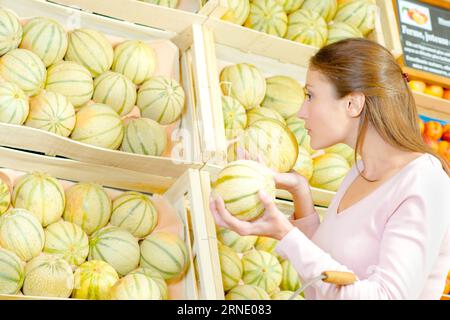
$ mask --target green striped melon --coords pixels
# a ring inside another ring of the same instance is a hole
[[[284,119],[278,111],[269,108],[263,107],[257,107],[252,109],[247,112],[247,126],[251,126],[252,125],[257,121],[263,119],[273,119],[285,124],[285,120]]]
[[[176,80],[161,76],[153,77],[143,83],[139,89],[137,99],[137,105],[140,109],[142,117],[149,118],[154,120],[163,125],[168,125],[178,120],[182,113],[185,102],[185,94],[183,88]]]
[[[220,227],[217,231],[217,237],[220,242],[224,245],[239,253],[243,253],[253,248],[257,240],[258,236],[241,236],[232,230]]]
[[[73,223],[61,220],[50,225],[44,230],[45,236],[45,243],[43,251],[49,254],[59,255],[64,259],[72,266],[79,266],[86,260],[89,252],[89,242],[87,234],[77,225]]]
[[[9,82],[0,82],[0,122],[20,125],[24,123],[28,115],[29,111],[29,105],[28,98],[25,94],[20,87],[13,83]]]
[[[134,238],[132,234],[127,231],[115,226],[107,226],[97,231],[91,235],[89,242],[89,260],[101,260],[106,262],[112,266],[118,273],[121,276],[125,275],[137,268],[139,264],[140,252],[138,241]]]
[[[160,231],[162,232],[154,232],[144,239],[140,244],[141,254],[140,266],[142,267],[151,269],[159,272],[165,280],[174,280],[183,277],[189,268],[190,262],[188,247],[182,239],[175,234]]]
[[[110,223],[127,231],[137,238],[143,238],[150,234],[155,228],[158,222],[158,212],[150,198],[148,196],[141,193],[129,191],[131,192],[126,192],[115,198],[112,204],[112,214]]]
[[[161,156],[164,152],[167,146],[167,134],[163,126],[151,119],[145,118],[141,118],[137,119],[133,119],[128,122],[125,127],[125,131],[123,141],[120,149],[125,152],[155,156]]]
[[[30,99],[30,109],[28,117],[24,125],[31,127],[47,131],[67,138],[71,133],[75,125],[75,110],[73,106],[67,98],[59,93],[49,92],[44,92]]]
[[[238,100],[230,96],[222,96],[222,107],[224,122],[224,126],[227,139],[232,139],[242,133],[247,124],[247,116],[245,108],[241,104]]]
[[[326,21],[317,13],[309,10],[301,9],[291,13],[288,17],[288,29],[285,38],[304,44],[320,48],[327,42],[328,30]]]
[[[133,108],[135,104],[137,96],[136,92],[136,88],[132,81],[120,73],[110,71],[106,71],[97,77],[94,81],[94,89],[93,98],[94,102],[105,104],[111,107],[121,116],[128,114]]]
[[[0,217],[0,246],[3,248],[13,252],[23,261],[28,261],[40,254],[44,246],[44,231],[39,221],[29,210],[15,208],[9,210]]]
[[[335,22],[330,25],[329,26],[328,33],[328,37],[326,45],[328,45],[338,41],[350,38],[359,38],[363,37],[362,33],[356,28],[351,25],[344,22]]]
[[[358,28],[364,36],[368,35],[374,28],[376,11],[377,7],[371,0],[340,0],[337,13],[334,20],[337,22],[344,22],[349,24],[356,28]]]
[[[14,252],[1,248],[0,249],[0,294],[17,294],[20,290],[23,284],[24,278],[24,263],[20,259]]]
[[[305,0],[277,0],[278,3],[283,6],[283,10],[288,14],[289,14],[297,10],[303,5],[304,1]]]
[[[239,256],[235,251],[228,247],[224,245],[219,244],[218,249],[222,278],[223,285],[224,291],[228,291],[234,287],[238,285],[242,277],[243,269],[242,263]]]
[[[354,157],[355,153],[353,148],[352,148],[346,144],[342,143],[338,143],[338,144],[332,146],[325,149],[323,150],[327,153],[331,153],[338,154],[345,158],[350,165],[352,165],[354,161]]]
[[[17,16],[14,12],[8,9],[4,8],[0,8],[0,57],[12,50],[17,49],[22,39],[23,29]]]
[[[15,83],[17,85],[23,90],[26,95],[31,96],[37,95],[44,87],[46,76],[46,70],[45,66],[38,56],[29,50],[23,49],[17,49],[10,51],[0,59],[0,75],[6,81]]]
[[[222,17],[221,19],[235,24],[242,25],[246,20],[250,12],[250,1],[248,0],[227,0],[228,10]]]
[[[284,290],[285,291],[280,291],[275,293],[271,295],[271,299],[274,300],[290,300],[290,299],[295,292],[296,291],[292,291]],[[306,300],[300,295],[298,295],[291,300]]]
[[[114,55],[112,46],[108,39],[101,33],[94,30],[82,28],[71,31],[68,34],[68,46],[65,58],[66,61],[73,61],[78,63],[85,67],[89,70],[93,77],[96,77],[106,71],[109,70],[112,65]]]
[[[337,0],[305,0],[304,3],[301,8],[304,9],[316,12],[321,16],[323,17],[326,22],[330,22],[335,16],[337,11],[338,5]]]
[[[266,93],[263,101],[262,106],[276,111],[285,119],[296,115],[303,103],[305,96],[303,88],[297,80],[287,76],[274,76],[266,79]]]
[[[78,183],[66,190],[66,205],[63,216],[64,220],[74,223],[81,227],[89,236],[107,224],[111,215],[111,200],[106,192],[100,185],[93,183]]]
[[[178,4],[178,0],[139,0],[141,1],[149,3],[163,6],[171,8],[176,8]]]
[[[298,156],[298,145],[294,135],[288,128],[280,122],[272,119],[262,119],[257,121],[247,128],[242,138],[239,143],[243,145],[243,148],[249,152],[251,159],[256,160],[259,155],[264,159],[266,165],[276,171],[281,172],[289,172],[294,166]]]
[[[252,250],[245,253],[242,258],[243,270],[243,275],[242,279],[245,284],[255,285],[263,289],[270,294],[276,291],[282,280],[282,268],[276,257],[267,252],[258,250]]]
[[[76,123],[71,135],[71,138],[77,141],[96,146],[113,150],[118,149],[122,142],[124,133],[124,126],[120,117],[112,108],[105,104],[95,103],[96,104],[86,105],[79,110],[76,114]]]
[[[132,81],[135,85],[139,85],[151,78],[156,70],[156,54],[152,47],[142,41],[136,40],[128,40],[117,45],[114,50],[114,58],[112,68],[113,71],[123,74]]]
[[[16,208],[21,208],[29,210],[40,222],[44,227],[60,219],[64,210],[66,201],[63,187],[58,180],[45,173],[35,172],[22,176],[15,184],[12,196],[12,205]]]
[[[160,273],[154,270],[140,267],[129,274],[141,274],[145,276],[156,283],[159,289],[161,294],[161,298],[164,300],[168,300],[169,298],[169,293],[167,284],[164,279]]]
[[[314,168],[313,176],[311,177],[310,182],[311,186],[331,191],[337,191],[341,183],[347,174],[350,169],[350,167],[346,159],[341,156],[337,154],[327,153],[318,157],[314,158],[313,162]]]
[[[236,99],[243,105],[246,110],[249,110],[260,105],[264,98],[266,90],[266,83],[263,75],[255,66],[245,63],[241,63],[239,64],[231,65],[223,68],[220,74],[220,84],[223,94],[227,96],[230,96]]]
[[[300,288],[301,284],[300,280],[299,275],[289,260],[285,260],[281,262],[282,272],[282,280],[280,286],[281,290],[294,291],[294,292],[298,289]]]
[[[308,180],[310,180],[313,174],[313,160],[310,153],[309,153],[307,149],[301,146],[299,146],[299,152],[297,160],[295,165],[293,169]]]
[[[11,196],[8,184],[4,181],[1,178],[0,181],[0,216],[7,211],[10,205],[11,200]]]
[[[228,164],[219,172],[217,179],[214,183],[212,192],[214,196],[220,195],[224,201],[226,209],[234,216],[239,219],[247,221],[255,220],[262,215],[265,210],[259,196],[259,191],[264,190],[274,201],[275,197],[275,183],[272,175],[267,168],[254,161],[248,160],[239,160]]]
[[[282,37],[285,35],[287,28],[287,16],[282,7],[276,0],[252,0],[250,4],[250,12],[244,26],[262,32],[280,37]]]
[[[19,48],[21,48],[29,50],[35,53],[44,63],[46,67],[56,63],[62,60],[66,53],[68,45],[68,37],[63,27],[55,20],[43,17],[36,17],[28,21],[23,28],[23,38]]]
[[[115,285],[111,288],[110,295],[111,300],[163,300],[158,286],[156,282],[145,276],[141,274],[129,274],[117,281]]]
[[[47,79],[45,89],[48,91],[55,92],[66,96],[76,109],[90,101],[93,94],[93,80],[91,74],[88,69],[75,62],[69,61],[61,61],[49,67],[47,71]]]
[[[254,285],[240,285],[235,287],[228,292],[225,297],[226,300],[270,300],[270,297],[266,291],[259,287]]]
[[[303,147],[305,149],[311,154],[315,153],[315,150],[312,149],[310,145],[310,137],[306,128],[305,127],[305,123],[303,119],[300,119],[295,117],[291,117],[286,121],[287,125],[290,130],[294,135],[297,141],[299,147]]]
[[[93,261],[88,261],[82,264],[75,270],[74,277],[74,281],[75,285],[72,293],[72,297],[78,299],[101,300],[110,300],[110,290],[112,287],[120,278],[114,268],[104,261],[92,260]]]
[[[274,239],[269,237],[259,236],[255,244],[255,249],[262,251],[265,251],[269,253],[273,253],[278,243],[278,240]]]
[[[68,262],[58,255],[42,254],[28,262],[25,268],[25,277],[23,287],[23,291],[24,295],[66,298],[70,297],[71,294],[74,287],[74,277],[72,269]]]
[[[293,134],[297,136],[297,131],[301,129],[305,129],[305,121],[302,119],[295,116],[293,116],[286,119],[286,124]]]

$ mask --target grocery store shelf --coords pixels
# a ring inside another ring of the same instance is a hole
[[[413,93],[419,113],[424,115],[446,121],[450,121],[450,100],[446,100],[429,95],[417,92],[413,92]]]

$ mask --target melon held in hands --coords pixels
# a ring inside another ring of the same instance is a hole
[[[220,195],[224,201],[227,210],[238,219],[249,221],[254,220],[261,216],[265,210],[259,196],[259,191],[264,190],[274,201],[275,197],[275,183],[272,175],[268,169],[262,165],[254,161],[248,160],[240,160],[230,163],[222,169],[213,185],[213,195]]]

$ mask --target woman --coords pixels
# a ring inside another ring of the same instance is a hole
[[[277,187],[289,191],[293,197],[295,211],[288,221],[263,190],[259,194],[266,209],[263,217],[253,222],[244,222],[235,218],[227,211],[221,198],[211,199],[210,206],[217,224],[231,229],[242,235],[262,235],[280,240],[276,249],[277,253],[290,260],[304,282],[328,270],[355,272],[359,280],[352,285],[339,287],[319,281],[304,293],[307,299],[439,299],[443,291],[447,273],[450,267],[450,184],[448,163],[423,143],[418,125],[418,117],[413,97],[407,83],[407,78],[391,54],[382,46],[364,39],[348,39],[323,47],[311,60],[306,83],[307,97],[298,115],[304,119],[311,138],[311,148],[322,149],[338,143],[345,143],[353,147],[361,156],[345,178],[328,209],[326,217],[321,224],[314,207],[307,179],[295,173],[273,173]]]

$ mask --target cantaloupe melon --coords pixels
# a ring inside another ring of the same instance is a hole
[[[235,24],[242,25],[246,20],[250,12],[250,1],[248,0],[227,0],[228,10],[221,18],[223,20],[228,21]]]
[[[150,269],[141,267],[131,272],[130,274],[141,274],[145,276],[149,279],[153,281],[157,284],[161,294],[161,298],[164,300],[168,300],[169,298],[169,293],[167,284],[161,274],[157,271]]]
[[[110,223],[115,226],[119,227],[129,232],[138,238],[143,238],[150,234],[155,228],[158,222],[158,212],[150,198],[148,196],[141,193],[129,191],[122,194],[115,199],[112,204],[113,205],[111,219]]]
[[[129,274],[117,281],[115,285],[111,288],[110,292],[110,296],[111,300],[162,300],[161,294],[158,286],[156,282],[141,274]]]
[[[137,105],[140,109],[142,117],[152,119],[163,125],[168,125],[178,120],[182,113],[185,102],[185,94],[183,88],[176,80],[161,76],[157,76],[151,78],[142,84],[138,91],[137,101]]]
[[[100,300],[110,300],[110,288],[120,279],[114,268],[104,261],[93,260],[84,263],[75,270],[74,277],[74,289],[72,295],[73,298],[81,299]]]
[[[363,35],[360,30],[351,25],[344,22],[334,22],[329,26],[328,33],[328,37],[326,45],[328,45],[338,41],[350,38],[359,38],[363,37]]]
[[[314,168],[313,176],[311,177],[310,182],[311,186],[332,191],[337,191],[340,185],[350,169],[349,165],[345,158],[337,154],[327,153],[318,157],[314,158],[313,162]]]
[[[29,111],[29,105],[28,98],[25,94],[20,87],[13,83],[9,82],[0,82],[0,122],[20,125],[24,123],[28,115]]]
[[[316,12],[321,16],[323,17],[326,22],[330,22],[335,17],[337,10],[338,5],[337,0],[305,0],[302,6],[302,9],[310,10]]]
[[[282,279],[282,268],[276,257],[267,252],[258,250],[252,250],[247,252],[246,252],[242,258],[243,270],[243,275],[242,279],[245,284],[255,285],[263,289],[270,294],[275,292],[280,284]]]
[[[0,58],[0,75],[6,81],[15,83],[17,85],[23,90],[26,95],[31,96],[37,95],[44,88],[46,76],[46,68],[42,61],[37,55],[30,51],[25,49],[14,49]]]
[[[228,292],[225,297],[226,300],[270,300],[270,297],[266,291],[259,287],[254,285],[240,285],[235,287]]]
[[[107,226],[97,231],[91,235],[89,242],[89,260],[101,260],[106,262],[114,268],[118,273],[121,276],[125,275],[137,268],[139,263],[140,253],[139,245],[137,239],[134,238],[132,234],[127,231],[115,226]]]
[[[349,146],[346,144],[342,143],[338,143],[338,144],[332,146],[325,149],[324,149],[326,153],[332,153],[340,155],[345,158],[351,166],[354,161],[354,149]]]
[[[263,107],[257,107],[252,109],[247,112],[247,126],[251,126],[252,125],[257,121],[263,119],[273,119],[285,124],[285,120],[284,119],[278,111],[269,108]]]
[[[288,14],[289,14],[297,10],[303,5],[304,1],[305,0],[277,0],[277,2],[283,6],[283,10]]]
[[[317,13],[309,10],[301,9],[291,13],[288,17],[288,29],[285,38],[304,44],[320,48],[327,42],[328,30],[326,21]]]
[[[99,147],[115,150],[121,145],[124,133],[124,127],[123,122],[117,113],[110,107],[104,104],[97,103],[82,107],[76,114],[76,123],[71,135],[71,138],[77,141],[92,145]]]
[[[30,109],[28,117],[24,125],[31,127],[47,131],[67,138],[71,133],[75,125],[75,110],[73,106],[66,97],[58,93],[50,92],[41,92],[41,94],[30,99]]]
[[[296,115],[303,103],[305,95],[302,87],[298,81],[288,76],[274,76],[266,79],[266,93],[263,101],[262,106],[276,111],[285,119]]]
[[[51,254],[59,255],[64,259],[72,266],[79,266],[86,260],[89,253],[89,242],[87,234],[77,225],[73,223],[65,221],[62,219],[50,225],[44,230],[45,236],[45,243],[43,251],[46,253]]]
[[[296,291],[292,291],[284,290],[275,293],[271,295],[271,299],[274,300],[290,300],[290,299],[295,292]],[[305,300],[301,295],[297,295],[293,300]]]
[[[25,263],[21,261],[19,257],[13,252],[2,248],[0,248],[0,294],[17,294],[20,290],[23,284],[24,278],[24,267]]]
[[[78,183],[66,190],[66,205],[63,216],[64,220],[74,223],[81,227],[89,236],[107,224],[111,215],[111,200],[105,191],[100,185],[93,183]]]
[[[145,118],[131,119],[126,125],[125,128],[123,141],[120,150],[127,152],[155,156],[161,156],[165,151],[167,144],[167,134],[163,126],[151,119]]]
[[[23,208],[28,210],[36,216],[36,217],[44,227],[59,220],[63,213],[65,206],[65,196],[63,188],[59,181],[45,173],[35,172],[22,176],[15,184],[12,196],[12,205],[16,208]]]
[[[313,160],[310,154],[307,149],[301,146],[299,146],[299,152],[297,160],[295,165],[293,169],[308,180],[310,180],[313,174],[314,167],[313,166]]]
[[[65,58],[66,61],[73,61],[78,63],[87,68],[91,73],[94,78],[106,71],[109,70],[113,62],[113,57],[114,55],[112,46],[108,39],[100,32],[90,29],[82,28],[80,29],[73,30],[68,33],[68,46]]]
[[[236,252],[230,248],[224,245],[219,244],[218,249],[222,279],[224,291],[228,291],[234,287],[238,285],[242,277],[243,268],[240,258]]]
[[[142,267],[151,269],[159,272],[165,280],[170,280],[174,281],[184,277],[190,265],[189,251],[186,244],[180,237],[175,234],[161,231],[157,232],[154,232],[144,239],[140,244],[141,254],[140,266]]]
[[[44,17],[35,17],[28,21],[23,28],[23,38],[19,48],[21,48],[29,50],[35,53],[44,63],[46,67],[56,63],[62,60],[66,54],[68,43],[68,37],[63,27],[55,20]]]
[[[302,147],[308,151],[311,155],[315,153],[316,152],[315,150],[311,148],[310,141],[310,137],[306,128],[305,129],[305,124],[304,120],[295,117],[291,117],[286,121],[287,125],[290,130],[294,135],[297,141],[299,147]]]
[[[337,13],[334,19],[337,22],[344,22],[349,24],[360,30],[364,36],[368,35],[374,28],[375,22],[375,17],[377,8],[373,1],[369,0],[340,0]]]
[[[287,28],[287,16],[282,6],[275,0],[252,0],[250,4],[250,12],[244,25],[249,28],[266,33],[277,36],[282,37],[285,35]]]
[[[222,96],[222,107],[224,122],[224,126],[227,139],[232,139],[242,133],[247,124],[247,116],[245,108],[241,104],[238,100],[230,96]]]
[[[12,11],[8,9],[4,8],[0,8],[0,57],[12,50],[17,49],[22,39],[23,29],[21,24],[16,14]]]
[[[261,216],[265,210],[259,195],[259,191],[263,190],[275,200],[275,183],[272,175],[267,168],[256,162],[248,160],[238,160],[227,165],[220,171],[216,180],[213,185],[213,190],[212,192],[214,197],[219,196],[223,199],[227,210],[238,219],[249,221],[254,220]]]
[[[74,277],[72,269],[66,260],[64,260],[61,256],[48,254],[41,254],[28,262],[25,268],[25,277],[23,287],[23,291],[24,295],[66,298],[70,297],[71,294],[74,287]]]
[[[106,71],[97,77],[94,81],[94,89],[93,98],[94,102],[108,105],[121,116],[126,115],[131,111],[135,104],[137,96],[136,91],[136,87],[130,79],[119,73],[110,71]]]
[[[263,75],[255,66],[247,63],[241,63],[239,64],[231,65],[223,68],[220,74],[220,84],[223,94],[227,96],[230,96],[236,99],[244,106],[246,110],[249,110],[260,105],[264,98],[266,90],[266,83]]]
[[[278,243],[278,240],[275,239],[270,237],[259,236],[255,244],[255,249],[268,252],[271,253],[273,253]]]
[[[27,210],[23,209],[12,208],[0,217],[0,246],[3,248],[13,252],[23,261],[28,261],[40,254],[44,246],[44,231],[39,221],[32,213]]]
[[[257,240],[258,236],[241,236],[232,230],[220,227],[217,231],[217,237],[220,242],[224,245],[239,253],[243,253],[253,248]]]
[[[93,93],[93,80],[91,74],[88,69],[75,62],[69,61],[61,61],[49,67],[47,71],[47,79],[45,89],[48,91],[59,93],[67,97],[74,107],[77,109],[91,100]]]
[[[113,71],[121,73],[131,80],[135,85],[139,85],[152,77],[156,68],[156,54],[152,47],[142,41],[136,40],[128,40],[121,43],[114,48],[114,58],[112,68]]]
[[[9,190],[9,186],[8,185],[4,180],[0,179],[0,215],[1,215],[7,211],[10,205],[11,199],[11,194]]]
[[[281,290],[293,291],[294,293],[301,285],[299,275],[289,260],[285,260],[281,262],[282,272],[282,280],[280,286]]]

